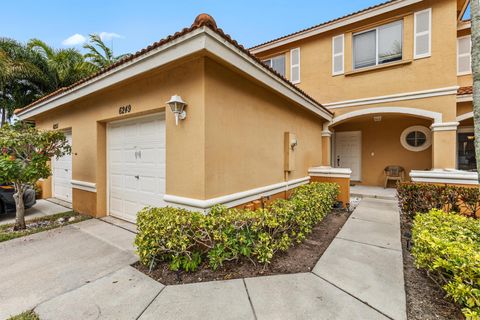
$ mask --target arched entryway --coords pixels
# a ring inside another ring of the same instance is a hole
[[[352,181],[357,184],[379,186],[383,186],[385,181],[384,169],[388,166],[399,166],[405,169],[405,179],[408,180],[408,173],[412,170],[431,170],[433,165],[433,137],[437,128],[447,128],[455,123],[443,123],[441,113],[421,109],[401,107],[379,107],[357,110],[335,116],[332,122],[325,128],[325,132],[331,133],[331,165],[335,167],[347,167],[352,169]]]

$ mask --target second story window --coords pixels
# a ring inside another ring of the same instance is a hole
[[[273,57],[269,59],[265,60],[263,60],[263,63],[272,68],[285,78],[286,71],[285,73],[286,68],[285,63],[285,55],[281,55],[279,56]]]
[[[384,25],[374,29],[359,33],[353,35],[353,58],[354,68],[358,69],[392,62],[402,60],[403,44],[403,21],[398,21]]]

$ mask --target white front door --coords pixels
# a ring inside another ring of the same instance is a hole
[[[109,214],[135,223],[138,211],[147,206],[161,207],[166,205],[163,199],[165,193],[166,169],[166,149],[165,114],[157,115],[119,122],[109,123],[108,128],[108,162]]]
[[[58,159],[52,157],[52,196],[61,200],[71,203],[72,201],[72,188],[71,184],[72,176],[72,155],[66,155]],[[65,134],[70,146],[72,143],[72,136],[71,132],[66,132]]]
[[[346,168],[350,168],[352,170],[351,179],[353,181],[361,181],[361,131],[350,131],[348,132],[335,132],[335,142],[334,167]]]

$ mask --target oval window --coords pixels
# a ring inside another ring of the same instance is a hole
[[[401,135],[401,142],[402,146],[408,150],[417,152],[422,151],[428,149],[431,145],[431,134],[430,130],[426,127],[422,126],[413,126],[404,130]]]

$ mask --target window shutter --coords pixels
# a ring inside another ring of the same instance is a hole
[[[471,74],[471,36],[466,36],[461,38],[458,38],[457,43],[457,74],[460,75]]]
[[[291,70],[290,74],[291,82],[294,83],[299,83],[300,81],[300,48],[296,48],[291,50],[290,55],[290,60]]]
[[[335,75],[343,74],[344,72],[344,36],[343,34],[332,38],[332,74]]]
[[[417,59],[431,56],[431,31],[432,27],[431,18],[432,12],[431,8],[419,12],[415,12],[414,17],[414,58]]]

